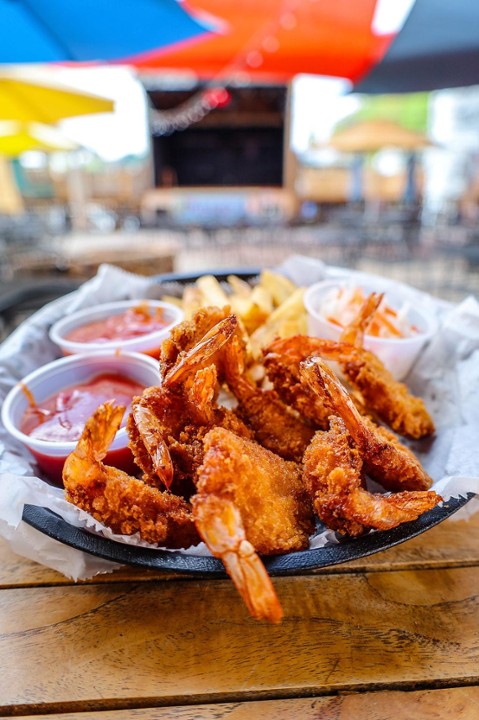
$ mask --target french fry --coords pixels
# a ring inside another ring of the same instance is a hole
[[[306,313],[303,302],[304,288],[296,288],[292,294],[278,307],[273,311],[266,321],[253,332],[250,339],[253,352],[256,356],[260,353],[261,349],[273,341],[276,337],[285,337],[291,334],[302,333],[305,326]]]
[[[301,314],[303,315],[297,317],[297,318],[285,320],[280,329],[280,336],[284,338],[289,337],[300,334],[305,335],[308,333],[307,328],[307,317],[306,313]]]
[[[249,334],[253,332],[268,319],[273,310],[273,305],[271,295],[263,288],[259,286],[253,288],[248,297],[233,295],[230,299],[231,306],[233,310],[240,318]]]
[[[261,274],[258,284],[253,286],[235,275],[231,275],[227,278],[229,293],[212,274],[201,276],[194,285],[187,286],[184,291],[182,304],[187,320],[200,308],[211,306],[222,307],[229,306],[236,315],[243,332],[248,356],[258,359],[261,354],[261,349],[278,337],[286,337],[297,334],[307,334],[307,317],[303,302],[304,288],[298,288],[289,280],[278,273],[265,269]],[[178,304],[178,298],[167,299]]]
[[[231,288],[233,294],[239,297],[248,297],[252,292],[253,288],[249,283],[242,279],[234,275],[230,275],[227,279],[228,284]]]
[[[225,292],[216,278],[212,275],[204,275],[197,280],[196,285],[199,289],[201,293],[203,306],[215,306],[221,308],[226,305],[230,305],[230,299]]]
[[[268,290],[273,300],[275,307],[281,306],[296,289],[296,285],[286,277],[278,273],[265,269],[260,273],[259,285]]]

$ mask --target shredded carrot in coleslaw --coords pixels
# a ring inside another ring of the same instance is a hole
[[[357,316],[367,296],[361,287],[353,287],[345,286],[334,290],[326,296],[321,305],[321,312],[328,321],[343,328],[349,325]],[[373,316],[367,330],[367,334],[374,337],[391,338],[403,338],[410,337],[417,333],[418,329],[408,321],[407,316],[408,307],[405,305],[397,311],[393,308],[383,299],[382,303]]]

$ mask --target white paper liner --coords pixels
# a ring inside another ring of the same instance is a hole
[[[456,306],[391,280],[391,287],[401,286],[409,301],[429,310],[438,320],[438,331],[409,374],[407,381],[412,390],[423,397],[434,418],[438,430],[433,441],[411,444],[425,468],[436,481],[433,486],[445,500],[479,491],[479,305],[475,298],[469,297]],[[118,536],[64,499],[62,490],[54,487],[35,475],[37,468],[27,449],[11,438],[0,423],[0,534],[16,553],[54,569],[73,579],[86,579],[102,572],[110,572],[120,565],[95,557],[50,538],[26,524],[21,518],[25,504],[49,508],[73,526],[85,528],[92,532],[98,532],[116,542],[151,547],[137,536]],[[59,318],[78,309],[103,302],[158,296],[158,285],[153,278],[137,276],[110,265],[101,265],[97,275],[76,291],[47,305],[24,322],[0,347],[0,402],[15,383],[36,368],[61,355],[48,336],[48,328]],[[345,277],[365,280],[373,276],[326,265],[320,261],[300,256],[291,256],[278,269],[299,285],[306,286],[323,279]],[[334,532],[327,530],[312,538],[310,548],[317,548],[336,541]],[[479,500],[475,498],[451,517],[466,519],[479,510]],[[181,552],[196,555],[209,555],[204,543]]]

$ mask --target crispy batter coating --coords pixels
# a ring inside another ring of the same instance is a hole
[[[332,411],[331,406],[326,396],[317,396],[302,380],[300,372],[300,362],[317,350],[315,339],[304,336],[298,335],[289,338],[276,340],[263,350],[263,361],[268,378],[283,401],[288,405],[296,409],[303,418],[309,422],[316,428],[327,429],[330,415]]]
[[[116,533],[130,535],[138,532],[144,541],[173,548],[182,548],[198,542],[198,536],[189,505],[184,499],[150,486],[118,469],[105,465],[102,461],[120,424],[124,408],[114,408],[112,403],[104,403],[88,421],[76,448],[67,458],[63,472],[66,499],[86,511]]]
[[[304,452],[314,433],[314,429],[303,421],[299,414],[283,403],[277,393],[273,390],[263,390],[257,387],[244,376],[241,376],[230,386],[238,401],[236,412],[248,426],[252,428],[255,438],[261,445],[285,459],[301,462]]]
[[[345,343],[334,343],[324,340],[319,351],[322,357],[338,361],[347,379],[360,393],[365,405],[396,432],[412,439],[418,439],[432,435],[435,431],[435,427],[422,399],[412,395],[406,385],[394,379],[377,356],[363,348],[354,347]]]
[[[197,495],[191,499],[194,510],[200,496],[214,495],[232,501],[239,511],[244,525],[246,538],[260,554],[268,555],[308,548],[308,539],[313,529],[311,503],[303,485],[300,465],[284,460],[253,441],[241,438],[225,429],[217,427],[211,430],[204,438],[205,451],[203,464],[198,471]]]
[[[159,487],[167,486],[176,494],[189,497],[195,488],[197,470],[204,458],[203,438],[210,429],[216,425],[228,428],[239,435],[250,438],[253,434],[240,419],[229,409],[209,404],[207,414],[199,404],[195,405],[187,400],[181,392],[176,392],[160,387],[152,387],[133,400],[132,409],[127,422],[127,429],[130,440],[129,444],[136,463],[143,470],[143,480],[148,484]]]
[[[391,432],[383,428],[378,428],[373,421],[359,413],[350,396],[327,364],[319,357],[312,356],[301,364],[301,371],[305,380],[316,393],[327,395],[336,415],[341,417],[362,456],[367,473],[384,487],[392,491],[411,490],[425,490],[430,487],[432,480],[411,451],[399,442]]]
[[[376,415],[396,432],[407,437],[418,439],[432,435],[436,429],[422,399],[412,395],[405,384],[396,381],[376,356],[363,348],[351,344],[304,336],[296,336],[273,342],[265,351],[264,362],[268,376],[284,400],[299,410],[318,427],[324,429],[331,413],[331,406],[327,398],[321,397],[313,401],[311,391],[301,386],[299,375],[299,363],[312,355],[338,362],[349,383],[361,394],[361,404],[353,397],[356,407],[362,411],[361,405]]]
[[[218,323],[227,318],[230,313],[230,307],[219,308],[217,307],[209,307],[198,310],[192,318],[184,321],[173,328],[169,337],[162,344],[160,351],[160,368],[162,377],[166,376],[173,366],[175,366],[182,355],[192,348]]]
[[[330,430],[317,432],[304,457],[304,480],[313,500],[315,510],[323,522],[329,527],[345,535],[357,536],[371,529],[384,530],[390,529],[402,523],[416,519],[421,514],[435,506],[442,499],[434,492],[401,492],[389,495],[372,494],[364,487],[363,463],[361,455],[354,443],[343,421],[338,417],[332,416],[330,420]]]

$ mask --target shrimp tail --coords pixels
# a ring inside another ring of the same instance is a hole
[[[381,294],[372,292],[365,300],[360,309],[358,314],[350,324],[345,327],[340,337],[340,342],[350,344],[356,347],[362,347],[364,342],[364,336],[373,319],[374,313],[376,312],[384,297],[384,293]]]
[[[142,441],[147,451],[155,473],[168,490],[170,489],[174,476],[174,468],[170,453],[167,445],[163,438],[162,430],[159,423],[158,419],[149,407],[141,403],[133,404],[132,415]]]
[[[180,355],[176,363],[166,374],[162,381],[162,387],[171,388],[182,382],[185,377],[193,374],[197,369],[211,363],[213,356],[217,354],[238,330],[238,321],[235,315],[231,315],[219,322],[191,349]]]
[[[95,415],[87,420],[83,433],[78,441],[74,452],[77,458],[92,460],[93,459],[98,463],[103,460],[120,426],[125,410],[125,406],[115,406],[112,401],[102,404]]]
[[[198,494],[192,498],[193,513],[198,531],[213,555],[221,559],[228,573],[245,603],[250,613],[254,618],[278,624],[284,615],[269,575],[251,543],[246,538],[242,520],[240,513],[232,501],[213,495],[204,495]]]

